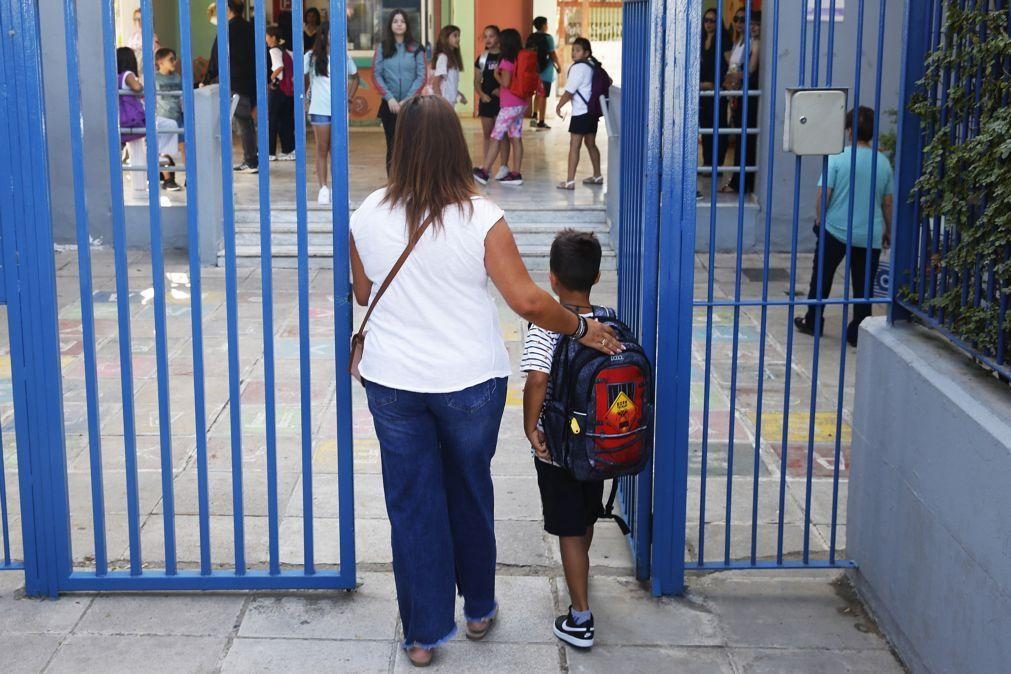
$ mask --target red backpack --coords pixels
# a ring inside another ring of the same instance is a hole
[[[283,74],[278,88],[287,96],[293,97],[294,93],[294,85],[293,62],[291,52],[286,49],[282,49],[283,65]]]
[[[538,68],[538,58],[536,50],[524,49],[519,52],[516,62],[516,67],[511,79],[509,89],[513,94],[522,99],[528,99],[543,90],[543,86]]]

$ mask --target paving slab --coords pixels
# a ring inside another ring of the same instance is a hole
[[[137,672],[175,674],[208,672],[216,669],[228,643],[227,637],[154,636],[75,634],[67,638],[57,651],[46,671],[56,674],[64,673],[83,674],[94,672],[104,674],[133,674]]]
[[[491,643],[532,643],[553,644],[557,641],[550,629],[556,616],[550,578],[541,576],[509,576],[501,575],[496,578],[496,595],[499,605],[499,614],[495,624],[484,641]],[[462,597],[457,602],[457,624],[460,628],[454,640],[465,640],[464,630],[465,624]]]
[[[890,652],[881,650],[861,651],[837,651],[822,649],[730,649],[730,657],[739,671],[751,674],[807,674],[814,671],[820,674],[902,674],[906,671]]]
[[[316,674],[323,672],[385,673],[389,671],[396,646],[395,641],[353,641],[241,638],[234,640],[222,665],[221,671],[227,673],[268,672],[284,672],[290,674]]]
[[[60,635],[68,633],[79,620],[93,599],[89,596],[73,596],[56,600],[28,598],[23,596],[24,577],[21,571],[2,571],[0,575],[0,635],[35,634],[56,634]]]
[[[255,597],[249,603],[238,631],[240,637],[298,638],[390,641],[394,639],[398,617],[392,574],[371,574],[362,574],[360,587],[354,592],[292,594]]]
[[[196,595],[151,597],[144,595],[98,595],[94,600],[75,629],[75,634],[91,633],[102,634],[143,635],[227,636],[234,631],[239,614],[246,599],[243,595],[227,594],[204,594]]]
[[[617,672],[690,672],[694,674],[734,674],[735,671],[725,650],[718,648],[699,647],[691,648],[669,648],[630,646],[611,646],[595,645],[592,650],[586,652],[571,648],[566,648],[566,660],[570,674],[613,674]]]
[[[450,642],[439,649],[429,671],[454,672],[479,672],[493,674],[529,674],[533,672],[544,672],[561,671],[559,646],[553,645],[486,643],[477,643],[465,640]],[[398,649],[395,659],[393,671],[399,673],[417,671],[402,650]]]
[[[15,634],[0,632],[0,652],[2,659],[2,668],[5,674],[32,674],[42,671],[63,640],[64,636],[58,635],[34,634]]]
[[[709,609],[693,598],[654,598],[643,585],[626,577],[590,576],[590,604],[593,609],[596,633],[595,642],[605,646],[619,646],[632,645],[665,647],[684,646],[718,646],[724,643],[717,616]],[[557,581],[559,600],[556,609],[562,613],[569,605],[568,592],[563,578],[559,577]]]

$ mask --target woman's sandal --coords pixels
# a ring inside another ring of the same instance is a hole
[[[466,635],[467,639],[474,641],[482,640],[489,632],[495,620],[495,616],[480,621],[472,622],[468,621],[466,625]]]
[[[563,190],[568,190],[570,191],[575,189],[575,180],[569,181],[564,181],[558,184],[556,188]]]
[[[719,188],[718,192],[724,194],[736,194],[739,190],[735,189],[728,184]]]
[[[601,185],[604,183],[604,179],[602,175],[600,176],[593,176],[585,178],[581,183],[588,185]]]
[[[430,665],[433,659],[433,649],[427,649],[419,647],[413,647],[407,650],[407,655],[412,665],[416,667],[426,667]]]

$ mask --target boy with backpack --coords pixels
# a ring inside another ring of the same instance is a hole
[[[557,114],[562,117],[562,109],[567,103],[572,102],[572,118],[570,122],[570,142],[567,179],[556,186],[561,190],[574,190],[581,146],[585,145],[591,159],[593,174],[582,181],[584,185],[602,185],[604,181],[601,170],[600,153],[594,141],[603,111],[600,101],[601,96],[607,99],[612,80],[593,55],[589,40],[577,37],[572,46],[573,63],[568,72],[564,93],[556,107]]]
[[[475,167],[473,172],[475,180],[484,186],[492,179],[487,169],[492,167],[504,143],[510,143],[511,156],[510,171],[498,181],[503,185],[518,186],[523,184],[521,169],[523,154],[522,132],[524,116],[532,97],[540,90],[541,84],[537,67],[537,51],[523,48],[519,32],[514,29],[505,29],[500,35],[501,57],[495,72],[495,78],[499,84],[500,108],[490,137],[494,142],[489,149],[481,166]]]
[[[295,160],[294,105],[294,74],[292,53],[285,47],[281,29],[277,26],[269,26],[266,30],[266,40],[270,62],[268,76],[269,86],[268,95],[269,161],[291,161]],[[280,138],[281,152],[277,153],[278,138]]]
[[[539,73],[543,88],[543,93],[536,96],[533,104],[531,127],[540,130],[548,130],[551,128],[545,123],[547,99],[550,95],[552,86],[556,78],[556,73],[561,71],[557,55],[554,37],[548,31],[548,19],[543,16],[538,16],[533,21],[533,31],[528,38],[528,45],[533,45],[537,52],[538,66]]]
[[[525,340],[520,369],[528,375],[524,391],[524,431],[532,446],[546,532],[559,537],[560,552],[571,604],[567,613],[557,617],[552,630],[558,639],[579,648],[592,648],[594,641],[594,621],[588,598],[589,554],[595,522],[601,517],[617,518],[624,531],[628,529],[612,512],[615,493],[613,488],[607,507],[602,506],[604,479],[639,472],[648,462],[652,423],[652,370],[644,354],[624,325],[617,321],[613,310],[593,306],[589,295],[600,276],[601,246],[594,234],[569,229],[558,234],[551,247],[549,280],[561,304],[587,318],[594,317],[612,327],[625,349],[616,356],[597,355],[571,338],[530,325]]]

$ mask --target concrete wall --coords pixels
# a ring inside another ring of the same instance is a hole
[[[772,209],[771,231],[772,250],[790,251],[793,213],[793,193],[795,182],[795,157],[782,151],[784,88],[798,86],[801,26],[805,19],[801,14],[804,3],[783,3],[781,7],[779,21],[779,53],[772,54],[772,17],[769,11],[763,13],[761,86],[766,95],[762,100],[759,119],[761,128],[774,132],[773,187],[771,203],[766,203],[768,147],[768,134],[762,133],[758,151],[760,169],[756,183],[756,196],[764,209]],[[898,105],[903,13],[902,3],[886,3],[884,60],[877,64],[877,46],[880,3],[887,0],[864,0],[864,8],[860,103],[873,108],[876,73],[882,72],[881,110],[897,109]],[[858,2],[849,0],[845,4],[845,20],[836,23],[834,49],[832,86],[850,88],[849,105],[854,104]],[[811,157],[803,159],[800,177],[800,250],[812,250],[815,242],[810,226],[815,208],[815,187],[821,171],[820,158]],[[822,23],[819,86],[827,86],[826,69],[828,57],[828,23]],[[806,85],[812,86],[811,51],[814,22],[807,22]],[[757,226],[756,249],[764,244],[765,213],[763,209]],[[777,91],[771,91],[773,57],[778,65]],[[776,96],[776,118],[769,119],[769,94]],[[892,128],[892,120],[886,117],[883,121],[883,132]]]
[[[858,588],[904,660],[914,672],[1006,672],[1011,661],[1011,461],[1011,390],[972,364],[966,356],[923,328],[888,327],[882,318],[865,321],[858,353],[851,471],[848,503],[847,550],[860,567],[854,575]]]

